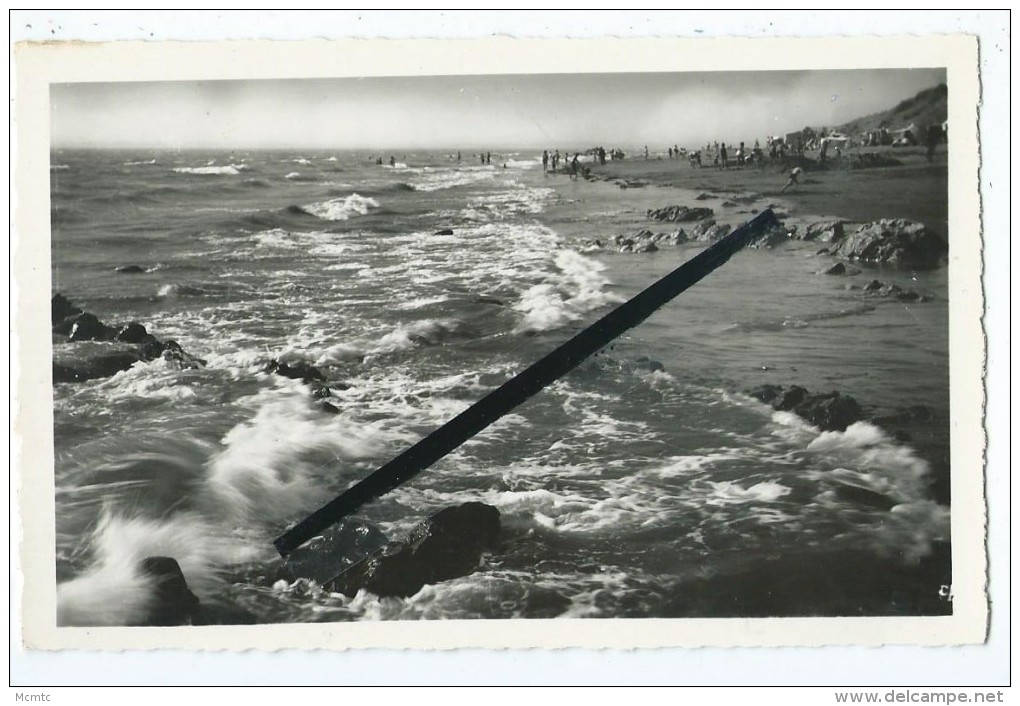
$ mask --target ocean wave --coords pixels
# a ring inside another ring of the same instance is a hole
[[[177,167],[172,170],[177,173],[200,175],[238,175],[245,168],[244,165],[226,165],[224,166],[183,167]]]
[[[604,291],[609,280],[601,274],[605,266],[572,250],[562,250],[556,255],[555,263],[560,272],[549,277],[551,281],[535,285],[524,292],[514,309],[524,314],[518,329],[522,331],[544,331],[554,329],[576,320],[586,313],[609,304],[624,301],[620,296]]]
[[[438,320],[427,319],[420,321],[400,325],[377,338],[363,338],[336,344],[329,347],[319,355],[316,364],[320,365],[355,360],[361,360],[369,356],[379,356],[412,349],[421,346],[431,346],[436,345],[463,331],[463,322],[456,319],[444,319]]]
[[[335,221],[348,220],[351,216],[362,215],[367,215],[372,208],[379,208],[380,204],[376,199],[369,197],[363,197],[355,192],[345,197],[334,199],[328,201],[310,204],[299,207],[305,212],[325,220]]]
[[[419,179],[412,181],[411,185],[415,191],[426,192],[448,189],[461,186],[465,186],[493,179],[495,175],[494,167],[480,169],[439,170],[427,172]]]
[[[122,166],[131,166],[152,165],[157,163],[157,160],[154,158],[150,160],[136,161],[132,161],[124,162]]]

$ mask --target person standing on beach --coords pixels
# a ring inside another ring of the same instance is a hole
[[[727,149],[725,143],[722,143],[720,149],[721,165],[723,169],[728,169],[728,158]]]
[[[547,150],[544,150],[542,156],[543,174],[547,175],[548,171],[549,159],[549,154]]]
[[[491,152],[486,152],[486,155],[485,160],[486,164],[491,164]]]
[[[552,158],[552,171],[555,173],[557,170],[560,159],[560,154],[558,148],[554,154]]]
[[[649,157],[649,154],[647,144],[644,148],[644,158],[646,161]]]
[[[575,153],[575,154],[571,162],[570,174],[571,180],[576,180],[579,169],[579,153]]]

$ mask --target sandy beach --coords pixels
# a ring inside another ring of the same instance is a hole
[[[637,189],[644,185],[678,188],[713,194],[727,192],[755,192],[793,206],[791,215],[841,218],[854,222],[864,222],[887,218],[903,218],[922,222],[942,235],[946,234],[947,212],[947,166],[945,146],[941,144],[932,164],[927,162],[923,148],[871,148],[858,151],[901,162],[898,166],[871,167],[850,169],[830,163],[827,169],[818,169],[817,163],[807,170],[800,183],[784,193],[779,193],[787,181],[785,171],[777,166],[716,168],[710,165],[693,169],[685,159],[651,158],[647,160],[637,156],[600,165],[589,164],[592,176]]]

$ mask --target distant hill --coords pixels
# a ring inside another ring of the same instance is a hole
[[[942,124],[947,118],[947,85],[940,84],[922,91],[910,98],[903,101],[890,110],[858,118],[839,127],[837,131],[850,135],[855,135],[865,131],[881,128],[897,129],[906,127],[913,123],[921,129],[930,124]]]

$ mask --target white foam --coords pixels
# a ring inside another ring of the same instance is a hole
[[[762,481],[746,488],[736,483],[728,481],[714,482],[709,481],[708,485],[713,488],[713,496],[707,501],[711,503],[738,504],[758,502],[774,502],[780,498],[792,492],[790,488],[774,481]]]
[[[305,211],[320,218],[333,221],[348,220],[351,216],[368,214],[371,208],[378,208],[380,205],[378,201],[370,197],[363,197],[356,193],[352,193],[348,196],[317,203],[309,204],[302,207]]]
[[[611,303],[624,301],[619,296],[605,291],[608,280],[601,274],[605,266],[572,250],[560,250],[555,257],[555,263],[560,272],[549,277],[550,281],[533,286],[524,292],[514,309],[525,314],[518,330],[541,331],[554,329],[579,318],[588,312]]]
[[[227,165],[225,166],[186,167],[178,167],[173,169],[174,172],[186,174],[207,175],[239,175],[243,165]]]

